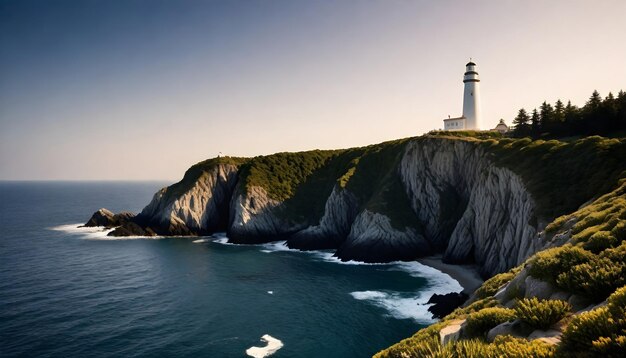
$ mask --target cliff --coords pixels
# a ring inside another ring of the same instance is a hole
[[[339,258],[371,262],[407,260],[443,251],[445,261],[452,263],[476,263],[486,278],[522,263],[528,257],[549,243],[541,231],[554,217],[571,212],[593,197],[608,191],[625,167],[619,156],[624,147],[624,142],[594,137],[572,142],[516,140],[485,135],[454,138],[445,133],[383,143],[366,147],[343,150],[284,153],[247,159],[226,157],[207,160],[191,167],[180,182],[159,191],[141,213],[120,226],[112,235],[156,233],[162,235],[203,235],[226,230],[230,241],[240,243],[258,243],[285,239],[290,247],[302,249],[335,249]]]

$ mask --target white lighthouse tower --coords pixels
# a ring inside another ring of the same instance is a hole
[[[463,116],[465,119],[465,130],[480,130],[481,124],[480,90],[479,85],[480,81],[478,73],[476,70],[476,64],[470,60],[466,65],[466,70],[463,81],[464,85]]]
[[[463,109],[463,113],[461,117],[444,119],[444,129],[452,131],[461,130],[480,130],[481,126],[481,110],[480,103],[479,76],[476,70],[476,64],[470,60],[470,62],[466,64],[466,71],[463,78],[464,86]]]

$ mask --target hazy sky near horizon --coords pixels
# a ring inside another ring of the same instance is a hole
[[[421,134],[442,127],[443,117],[461,115],[464,65],[471,56],[477,64],[481,79],[483,122],[491,128],[502,117],[509,123],[521,106],[530,109],[545,101],[568,100],[582,106],[595,88],[603,95],[626,88],[626,0],[583,1],[503,1],[375,1],[239,0],[223,1],[94,0],[68,1],[0,0],[0,179],[179,179],[190,165],[216,155],[253,156],[279,152],[352,147]]]

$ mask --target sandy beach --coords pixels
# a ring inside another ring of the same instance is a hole
[[[459,282],[459,283],[463,288],[463,292],[470,295],[479,287],[481,286],[484,281],[480,276],[475,265],[456,265],[446,264],[442,262],[442,255],[433,255],[416,260],[420,263],[434,268],[447,274]]]

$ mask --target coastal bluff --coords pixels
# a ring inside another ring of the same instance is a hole
[[[181,181],[158,191],[148,205],[137,215],[126,213],[116,215],[103,209],[96,212],[86,225],[116,228],[108,235],[119,236],[137,235],[188,236],[227,232],[229,241],[246,245],[286,239],[288,247],[305,250],[334,249],[340,259],[373,262],[406,261],[441,252],[445,263],[476,264],[483,277],[490,277],[523,263],[529,256],[553,244],[543,232],[546,225],[558,216],[572,212],[589,200],[609,191],[623,170],[623,164],[612,151],[624,151],[624,140],[613,140],[604,151],[597,150],[600,145],[607,147],[606,138],[591,137],[571,142],[502,138],[493,133],[457,133],[453,135],[443,132],[362,147],[343,150],[282,153],[252,158],[219,157],[198,163],[188,170]],[[587,162],[575,164],[584,157]]]

